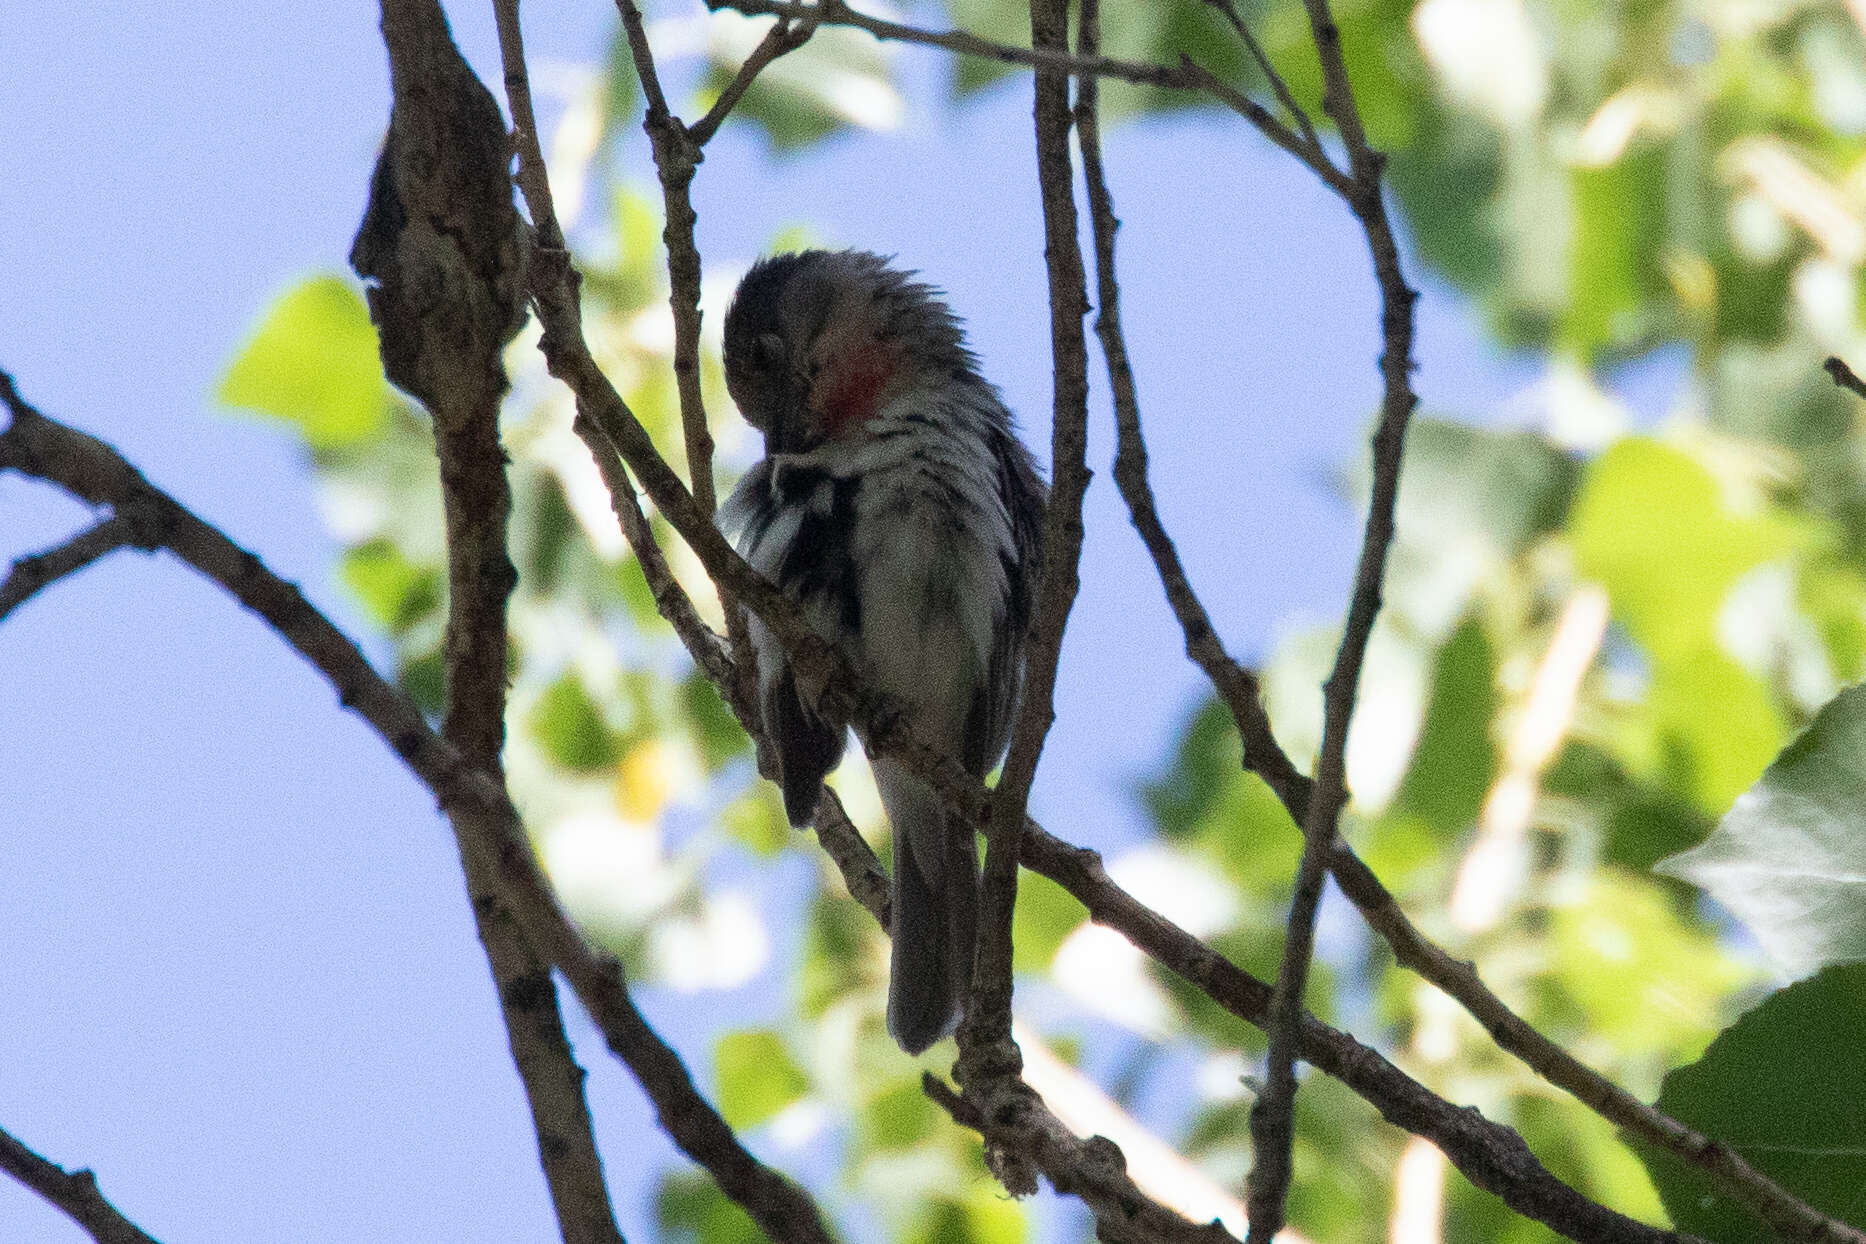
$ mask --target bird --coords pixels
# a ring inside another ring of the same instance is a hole
[[[727,387],[745,420],[763,434],[765,456],[749,469],[721,509],[721,525],[746,560],[799,604],[811,627],[834,646],[866,683],[896,703],[913,730],[982,780],[1005,754],[1023,679],[1025,639],[1041,576],[1041,522],[1048,491],[997,390],[982,375],[961,323],[936,290],[884,257],[859,250],[806,250],[762,258],[744,276],[728,309],[723,332]],[[903,1050],[917,1056],[956,1028],[970,981],[976,940],[978,863],[970,824],[947,813],[936,790],[862,739],[894,837],[888,1031]],[[775,756],[787,818],[798,829],[810,825],[825,777],[844,753],[849,727],[800,682],[769,628],[749,617],[760,717]]]

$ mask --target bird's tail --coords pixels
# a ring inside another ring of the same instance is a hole
[[[971,973],[976,935],[978,870],[972,833],[963,821],[948,816],[936,791],[889,760],[874,762],[877,785],[893,828],[895,848],[892,893],[892,948],[886,1025],[898,1043],[909,1055],[920,1053],[956,1028]]]

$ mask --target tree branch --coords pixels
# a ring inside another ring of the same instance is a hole
[[[985,790],[948,757],[917,738],[883,698],[862,687],[838,655],[804,623],[794,604],[742,561],[703,514],[589,353],[577,312],[578,275],[562,242],[534,129],[523,65],[508,63],[506,77],[520,141],[519,180],[538,230],[530,282],[546,332],[540,344],[550,368],[574,393],[586,442],[610,446],[628,463],[659,510],[694,550],[710,577],[731,589],[768,625],[804,677],[823,686],[827,708],[863,725],[876,753],[897,757],[975,824],[984,821]],[[1606,1228],[1575,1238],[1665,1240],[1680,1238],[1642,1227],[1586,1200],[1536,1166],[1541,1183],[1520,1197],[1511,1190],[1496,1155],[1522,1148],[1519,1136],[1488,1122],[1471,1134],[1458,1129],[1472,1117],[1434,1097],[1449,1117],[1433,1120],[1433,1137],[1472,1181],[1499,1194],[1520,1211],[1556,1227],[1572,1221],[1584,1232],[1596,1213],[1608,1215]],[[1188,641],[1218,674],[1245,738],[1261,745],[1246,760],[1263,775],[1300,820],[1312,786],[1276,744],[1255,697],[1255,681],[1225,655],[1208,623]],[[1150,921],[1173,927],[1105,881],[1101,884],[1126,901],[1123,918],[1103,920],[1207,993],[1213,989],[1211,970],[1198,966],[1214,958],[1208,947],[1174,929],[1190,946],[1160,940]],[[1365,910],[1382,910],[1393,919],[1382,931],[1410,932],[1422,949],[1446,957],[1412,929],[1395,902],[1353,853],[1340,844],[1328,859],[1346,891]],[[1080,866],[1056,854],[1077,849],[1030,838],[1042,831],[1026,822],[1025,863],[1068,887],[1095,912],[1108,894],[1075,874]],[[1422,1087],[1400,1075],[1398,1083],[1360,1078],[1352,1083],[1390,1118],[1413,1118]],[[853,894],[871,893],[876,877],[872,855],[851,830],[838,848],[825,836]],[[1324,1070],[1364,1065],[1337,1053],[1328,1059],[1309,1059]],[[1545,1045],[1551,1044],[1518,1019],[1516,1024]]]
[[[1265,1089],[1251,1113],[1255,1156],[1249,1183],[1250,1244],[1268,1244],[1283,1224],[1293,1137],[1296,1035],[1313,947],[1314,923],[1342,810],[1346,803],[1345,752],[1363,661],[1380,606],[1386,560],[1392,537],[1405,432],[1417,399],[1411,385],[1415,293],[1406,283],[1381,191],[1383,157],[1369,148],[1348,77],[1337,28],[1326,0],[1304,0],[1325,83],[1323,105],[1343,138],[1354,188],[1347,201],[1363,227],[1380,292],[1384,349],[1380,361],[1384,389],[1381,413],[1372,442],[1373,487],[1354,589],[1334,667],[1324,687],[1324,730],[1314,789],[1303,820],[1304,846],[1296,877],[1278,980]]]
[[[69,1172],[36,1153],[5,1130],[0,1128],[0,1168],[63,1212],[99,1244],[159,1244],[156,1240],[125,1217],[102,1195],[93,1172],[87,1169]]]
[[[791,1244],[827,1244],[830,1236],[809,1194],[755,1159],[696,1088],[684,1064],[636,1010],[617,960],[589,946],[563,913],[538,865],[523,826],[501,784],[471,764],[452,743],[434,733],[414,706],[377,674],[354,644],[306,601],[297,588],[275,577],[259,559],[152,485],[107,444],[41,415],[19,397],[10,378],[0,371],[0,400],[12,410],[12,424],[0,437],[0,467],[49,481],[92,505],[143,507],[151,515],[158,542],[255,612],[327,678],[344,706],[360,715],[435,795],[467,848],[493,872],[526,940],[540,957],[563,973],[599,1030],[654,1103],[661,1126],[774,1241]]]
[[[429,0],[383,0],[383,32],[390,59],[394,100],[389,131],[372,182],[370,204],[352,251],[352,263],[364,279],[388,377],[423,401],[432,416],[445,513],[449,592],[445,655],[450,700],[443,732],[468,764],[501,785],[508,644],[505,605],[517,577],[505,549],[510,500],[497,424],[506,381],[501,351],[523,320],[521,223],[512,205],[507,137],[495,103],[458,54],[440,8]],[[571,1052],[550,967],[530,947],[487,859],[462,838],[457,842],[476,927],[492,975],[513,1061],[524,1087],[541,1162],[564,1244],[621,1244],[585,1093],[585,1074]],[[453,818],[457,836],[468,822]]]
[[[1829,356],[1822,365],[1836,385],[1862,398],[1866,398],[1866,383],[1850,367],[1845,361],[1836,356]]]
[[[995,1118],[997,1080],[1015,1081],[1022,1060],[1011,1034],[1012,928],[1019,854],[1018,841],[1034,776],[1052,722],[1056,676],[1066,625],[1079,585],[1078,565],[1083,541],[1082,506],[1091,475],[1086,465],[1087,359],[1082,320],[1088,310],[1077,230],[1070,137],[1069,79],[1051,68],[1035,73],[1033,116],[1045,244],[1053,382],[1052,486],[1043,517],[1043,571],[1027,635],[1023,683],[1003,770],[992,799],[979,904],[978,935],[970,995],[958,1037],[960,1055],[954,1075],[983,1114]],[[1069,41],[1067,0],[1030,0],[1032,46],[1067,53]],[[997,1169],[992,1138],[987,1136],[988,1161]],[[1014,1176],[1005,1183],[1014,1192],[1022,1179]]]
[[[1128,1175],[1120,1149],[1105,1137],[1078,1138],[1042,1105],[1041,1099],[1020,1080],[1009,1081],[1021,1087],[1023,1097],[994,1099],[994,1109],[984,1109],[969,1090],[963,1097],[930,1072],[923,1075],[923,1092],[959,1123],[980,1133],[988,1151],[1025,1153],[1045,1173],[1058,1193],[1080,1198],[1096,1217],[1098,1240],[1122,1244],[1237,1244],[1220,1223],[1197,1224],[1146,1196]]]
[[[772,61],[802,46],[814,33],[818,24],[818,14],[808,14],[795,22],[788,16],[781,16],[743,63],[701,120],[688,129],[689,136],[697,146],[704,147],[758,76]]]
[[[151,547],[138,528],[135,514],[117,513],[99,522],[59,544],[39,553],[18,558],[0,584],[0,621],[40,591],[61,579],[77,573],[108,554],[125,547],[135,547],[147,550]]]
[[[1307,112],[1296,100],[1282,75],[1277,70],[1264,49],[1240,14],[1233,0],[1206,0],[1207,4],[1218,10],[1232,27],[1267,80],[1276,98],[1287,114],[1296,122],[1305,141],[1312,149],[1321,150],[1321,145],[1312,121]]]
[[[1177,65],[1129,61],[1102,56],[1073,55],[1064,47],[1026,47],[992,42],[964,30],[930,31],[853,10],[842,0],[707,0],[709,8],[733,10],[749,16],[769,15],[797,19],[814,18],[822,24],[858,28],[880,39],[942,48],[958,54],[1024,67],[1049,69],[1078,76],[1089,74],[1162,89],[1206,94],[1244,118],[1270,141],[1301,161],[1336,192],[1345,196],[1353,189],[1349,178],[1332,164],[1323,148],[1293,131],[1262,106],[1183,54]]]

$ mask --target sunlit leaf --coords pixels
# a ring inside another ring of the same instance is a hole
[[[1081,903],[1055,882],[1033,873],[1024,873],[1019,880],[1013,918],[1013,942],[1014,968],[1021,972],[1037,972],[1047,969],[1065,938],[1087,919],[1087,912]]]
[[[380,365],[376,333],[363,300],[344,280],[318,276],[286,292],[269,309],[222,377],[215,396],[221,403],[291,422],[312,449],[328,449],[363,441],[376,433],[387,415],[390,393]]]
[[[710,1176],[683,1170],[663,1178],[657,1199],[659,1223],[669,1244],[766,1244],[767,1237],[744,1211],[727,1197]]]
[[[769,64],[739,101],[733,116],[759,124],[779,149],[805,146],[849,126],[888,132],[900,126],[906,105],[893,81],[891,49],[866,34],[845,28],[824,26],[804,46]],[[708,103],[726,85],[772,23],[768,20],[748,18],[729,10],[714,12],[708,24],[709,73],[702,93]]]
[[[1461,625],[1440,651],[1434,673],[1432,693],[1422,732],[1410,767],[1389,811],[1419,816],[1451,841],[1473,824],[1496,774],[1498,758],[1489,730],[1496,708],[1494,653],[1481,625],[1472,619]]]
[[[1836,967],[1772,995],[1717,1038],[1699,1061],[1668,1074],[1657,1106],[1685,1123],[1715,1137],[1814,1207],[1860,1228],[1866,1221],[1866,1059],[1866,964]],[[1719,1244],[1766,1244],[1777,1239],[1735,1196],[1671,1154],[1639,1148],[1676,1226]]]
[[[1694,1051],[1711,1038],[1723,1020],[1722,1004],[1730,991],[1748,979],[1749,973],[1727,956],[1712,932],[1681,916],[1664,892],[1647,881],[1602,868],[1582,888],[1549,907],[1545,947],[1550,960],[1543,1014],[1607,1042],[1622,1055],[1647,1052],[1665,1055]]]
[[[400,634],[439,606],[441,598],[440,574],[431,568],[416,566],[405,558],[396,546],[385,540],[374,540],[346,551],[342,559],[341,574],[345,584],[367,608],[373,620],[393,634]]]
[[[566,671],[543,692],[529,714],[526,725],[556,764],[575,771],[593,771],[606,769],[616,764],[621,755],[621,743],[604,721],[599,709],[574,671]]]
[[[792,842],[792,831],[786,818],[781,799],[773,785],[761,782],[744,796],[731,802],[720,814],[720,826],[735,840],[759,855],[768,858],[776,855]]]
[[[1616,615],[1657,662],[1688,657],[1714,643],[1716,615],[1737,579],[1764,560],[1789,551],[1791,532],[1768,512],[1740,513],[1727,506],[1710,471],[1683,452],[1647,439],[1630,438],[1617,443],[1591,465],[1569,521],[1579,571],[1608,588]]]
[[[728,1033],[719,1039],[714,1052],[715,1073],[718,1086],[718,1108],[728,1124],[737,1129],[754,1127],[768,1120],[808,1091],[808,1080],[788,1052],[781,1038],[769,1029]]]
[[[1659,287],[1656,265],[1662,251],[1665,203],[1664,156],[1661,150],[1646,145],[1603,168],[1576,168],[1571,174],[1574,231],[1569,252],[1569,296],[1560,334],[1561,344],[1583,358],[1604,347],[1629,346],[1655,327],[1647,298]]]
[[[1823,708],[1808,729],[1774,760],[1757,784],[1739,799],[1703,844],[1660,863],[1660,869],[1701,886],[1745,922],[1774,961],[1786,972],[1800,976],[1828,964],[1866,958],[1866,727],[1866,685],[1846,690]]]

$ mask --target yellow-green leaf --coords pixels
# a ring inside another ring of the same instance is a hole
[[[390,393],[381,371],[376,334],[363,300],[349,285],[334,276],[310,278],[278,298],[222,377],[215,396],[221,403],[283,420],[293,425],[313,449],[330,449],[366,440],[380,431],[389,409]]]

